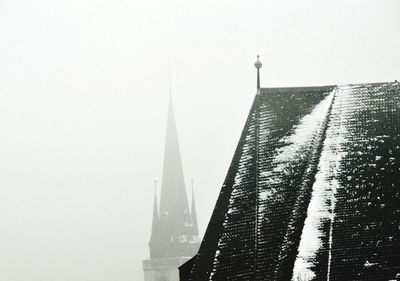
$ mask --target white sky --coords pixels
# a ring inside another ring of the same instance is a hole
[[[130,1],[80,0],[0,0],[0,171],[0,281],[115,281],[142,280],[141,260],[148,257],[148,243],[150,232],[154,178],[160,181],[167,111],[169,68],[173,78],[173,95],[186,180],[195,179],[200,229],[204,232],[237,143],[255,92],[256,82],[254,62],[258,53],[263,61],[261,86],[315,85],[400,80],[400,1],[326,1],[206,0],[200,1],[168,0]]]

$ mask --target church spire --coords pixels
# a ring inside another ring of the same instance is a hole
[[[165,147],[163,169],[163,173],[161,189],[160,208],[160,220],[168,220],[170,219],[175,220],[182,216],[186,212],[188,212],[188,204],[185,184],[181,159],[176,125],[172,101],[172,97],[170,95],[167,122],[167,129],[165,143]]]
[[[171,95],[170,94],[167,122],[167,130],[166,134],[162,181],[161,188],[161,193],[159,209],[159,217],[158,221],[159,233],[157,238],[158,244],[153,246],[153,251],[158,253],[158,258],[175,257],[189,256],[198,245],[188,241],[197,241],[197,234],[194,234],[193,225],[186,189],[179,146],[178,137]]]
[[[179,274],[177,267],[197,252],[200,244],[200,240],[198,236],[197,223],[194,203],[190,211],[187,195],[178,140],[177,128],[176,126],[171,93],[171,89],[169,92],[169,104],[167,120],[167,126],[161,187],[158,208],[157,195],[154,199],[153,226],[151,239],[149,244],[150,248],[150,260],[143,260],[143,267],[145,276],[145,280],[150,281],[164,280],[165,281],[174,281],[179,280]],[[193,222],[191,214],[194,213],[195,225]]]

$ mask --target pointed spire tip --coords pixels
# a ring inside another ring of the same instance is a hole
[[[257,61],[255,62],[255,66],[257,69],[257,90],[261,89],[260,88],[260,69],[262,66],[262,64],[260,60],[259,59],[259,55],[257,55]]]
[[[259,59],[259,55],[257,55],[257,61],[255,62],[255,66],[258,70],[259,69],[262,67],[262,64],[260,60]]]

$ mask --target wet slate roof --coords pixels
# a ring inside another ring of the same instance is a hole
[[[180,268],[182,280],[371,280],[391,280],[400,270],[400,83],[377,83],[338,86],[291,88],[262,88],[254,101],[198,254]]]

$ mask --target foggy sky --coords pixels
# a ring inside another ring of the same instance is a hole
[[[400,80],[400,1],[238,1],[128,0],[112,1],[66,0],[52,1],[0,0],[0,281],[90,281],[143,280],[141,260],[148,258],[154,179],[161,181],[162,164],[168,100],[168,73],[172,74],[172,90],[186,183],[194,178],[200,230],[204,232],[237,143],[256,90],[255,60],[258,53],[263,64],[261,71],[261,87],[317,85]]]

